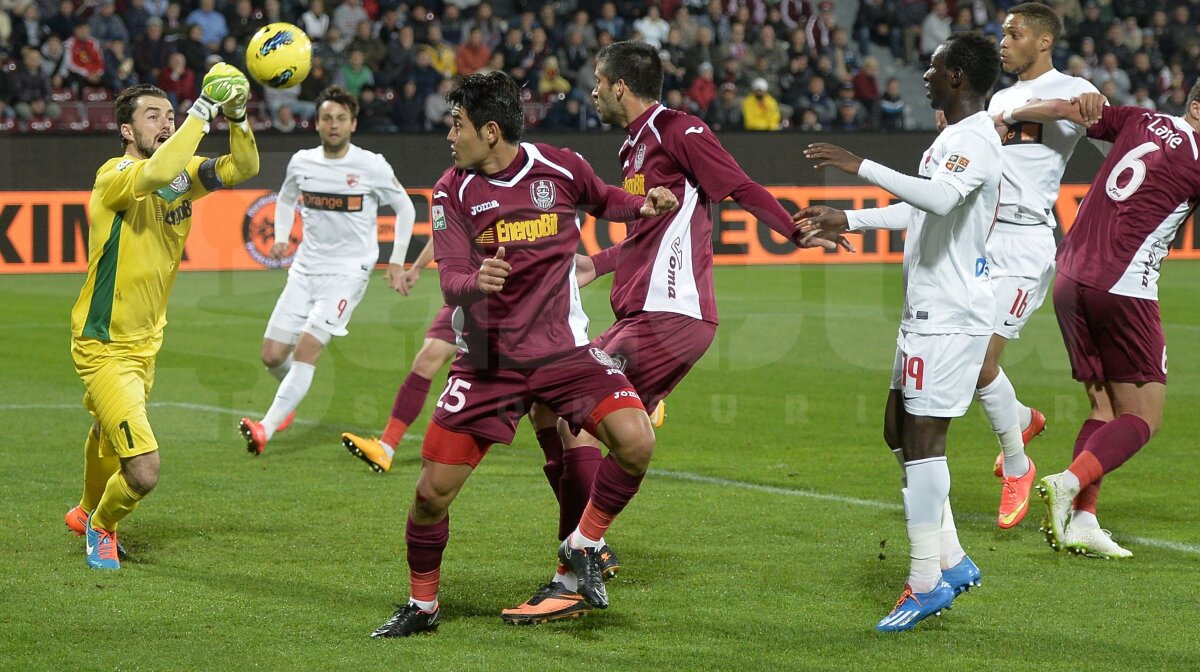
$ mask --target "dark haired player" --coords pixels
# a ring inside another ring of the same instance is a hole
[[[298,207],[301,215],[302,240],[289,271],[287,282],[270,316],[263,340],[261,359],[270,374],[280,382],[273,400],[261,422],[243,418],[238,425],[250,453],[259,456],[275,433],[287,427],[312,384],[318,359],[334,336],[347,336],[350,318],[365,293],[370,275],[379,257],[377,213],[379,205],[390,205],[396,213],[392,263],[404,264],[415,218],[415,208],[386,158],[351,143],[357,124],[358,100],[343,88],[332,85],[321,92],[316,100],[319,147],[297,151],[289,162],[275,208],[276,231],[289,231]],[[289,245],[286,237],[277,236],[270,254],[279,258]]]
[[[946,438],[951,419],[965,414],[970,405],[992,331],[994,299],[987,271],[986,243],[999,203],[1002,167],[1000,142],[984,101],[999,75],[1000,65],[995,47],[977,33],[960,33],[939,46],[924,77],[932,108],[943,112],[948,124],[922,158],[918,177],[907,176],[828,144],[812,144],[804,154],[820,168],[830,166],[859,176],[899,197],[903,202],[883,208],[845,212],[822,206],[808,207],[796,215],[802,230],[908,229],[904,253],[905,299],[884,426],[885,439],[905,469],[903,496],[910,547],[910,571],[904,590],[892,611],[875,626],[878,631],[903,631],[950,606],[955,596],[980,582],[980,572],[959,544],[949,503],[950,477],[946,457]]]
[[[717,327],[717,310],[713,282],[712,205],[729,197],[781,235],[800,245],[792,218],[767,190],[749,178],[701,119],[659,104],[664,77],[659,52],[648,44],[627,41],[608,45],[597,54],[593,98],[603,122],[626,128],[628,135],[619,152],[625,190],[634,195],[645,194],[648,184],[668,187],[680,202],[679,210],[630,223],[626,239],[590,258],[579,257],[582,286],[597,276],[615,272],[610,298],[617,321],[592,343],[617,361],[649,409],[654,409],[677,385],[709,348]],[[558,432],[555,417],[538,409],[533,416],[538,439],[547,459],[545,470],[560,504],[559,538],[564,538],[578,523],[600,460],[599,442],[588,433]],[[528,601],[501,614],[506,621],[531,624],[573,616],[586,609],[576,592],[577,578],[563,565]],[[836,241],[819,240],[813,243],[836,248]],[[610,554],[605,566],[616,564]]]
[[[187,119],[176,131],[174,109],[161,88],[141,84],[121,91],[114,104],[124,154],[109,160],[98,170],[89,203],[90,227],[87,276],[71,315],[73,361],[86,390],[83,404],[95,420],[85,442],[84,488],[80,503],[64,516],[68,527],[86,538],[87,564],[94,569],[120,569],[117,524],[132,512],[157,483],[160,463],[159,447],[146,413],[147,399],[153,385],[156,360],[166,324],[166,307],[192,224],[192,202],[215,190],[237,184],[258,174],[259,154],[245,111],[250,86],[244,75],[234,67],[219,62],[204,76],[199,97],[188,112]],[[230,153],[214,159],[195,155],[199,145],[219,112],[230,122]]]
[[[608,607],[598,552],[605,531],[637,492],[654,448],[653,430],[637,393],[606,352],[590,346],[576,279],[575,251],[580,243],[576,209],[617,222],[661,214],[678,206],[668,189],[650,189],[643,199],[602,183],[587,162],[573,152],[541,144],[519,143],[524,121],[519,89],[509,76],[496,72],[461,78],[448,95],[453,123],[448,135],[454,164],[435,185],[431,209],[432,226],[443,297],[455,310],[453,322],[463,352],[454,363],[423,441],[423,463],[406,529],[411,596],[371,637],[399,637],[436,629],[440,614],[438,600],[441,558],[449,537],[449,506],[493,443],[510,443],[519,420],[535,401],[601,438],[610,450],[597,472],[592,494],[578,526],[559,546],[559,559],[579,577],[581,596],[594,608]]]
[[[1058,276],[1053,293],[1055,310],[1071,364],[1073,377],[1083,385],[1092,409],[1075,442],[1074,460],[1066,471],[1043,477],[1036,488],[1048,507],[1047,538],[1052,548],[1100,558],[1124,558],[1133,556],[1100,528],[1094,512],[1100,480],[1137,453],[1160,427],[1166,400],[1167,354],[1158,303],[1158,280],[1161,265],[1180,226],[1190,217],[1200,199],[1200,86],[1198,82],[1189,93],[1183,118],[1166,115],[1136,107],[1103,107],[1101,118],[1088,126],[1088,138],[1114,143],[1057,254]],[[1046,123],[1064,119],[1085,125],[1100,93],[1070,101],[1046,99],[1010,112],[1013,120]]]

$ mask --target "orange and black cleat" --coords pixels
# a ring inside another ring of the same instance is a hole
[[[506,623],[532,625],[558,620],[579,618],[590,612],[591,608],[580,594],[569,590],[561,583],[554,581],[542,586],[524,603],[516,607],[503,610],[500,616]]]

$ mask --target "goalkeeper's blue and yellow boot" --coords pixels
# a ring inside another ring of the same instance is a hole
[[[942,570],[942,579],[950,585],[955,597],[961,594],[981,585],[981,572],[969,557],[964,555],[963,559],[953,567]]]
[[[65,514],[64,519],[67,526],[77,536],[84,536],[87,523],[89,516],[89,512],[77,505]],[[117,545],[118,559],[125,560],[128,554],[122,544],[118,540]]]
[[[905,585],[904,590],[892,611],[877,624],[875,630],[882,632],[896,632],[910,630],[918,623],[928,617],[940,614],[942,610],[951,607],[954,597],[954,592],[948,583],[942,579],[933,590],[925,593],[914,593],[909,585]]]
[[[91,522],[91,515],[89,515],[85,525],[85,532],[87,559],[88,566],[93,569],[114,570],[120,570],[120,563],[117,550],[118,543],[116,533],[105,530],[99,530],[92,527]]]

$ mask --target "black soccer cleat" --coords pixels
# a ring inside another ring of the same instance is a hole
[[[387,621],[372,632],[370,638],[406,637],[415,634],[435,632],[440,622],[440,608],[436,608],[431,612],[422,611],[416,604],[408,603],[404,605],[397,605],[396,611]]]
[[[589,548],[578,549],[571,546],[569,537],[560,544],[559,553],[559,560],[574,573],[578,580],[578,591],[591,607],[603,609],[608,607],[609,602],[603,578],[599,549]]]
[[[609,545],[606,544],[600,547],[599,551],[600,570],[604,581],[610,580],[616,576],[621,568],[621,562],[617,555]]]

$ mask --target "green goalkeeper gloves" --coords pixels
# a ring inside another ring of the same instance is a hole
[[[207,123],[212,121],[219,111],[223,111],[227,119],[234,122],[239,122],[245,119],[246,104],[249,96],[249,84],[245,75],[236,68],[220,61],[215,64],[203,78],[200,95],[187,114],[196,117]]]

